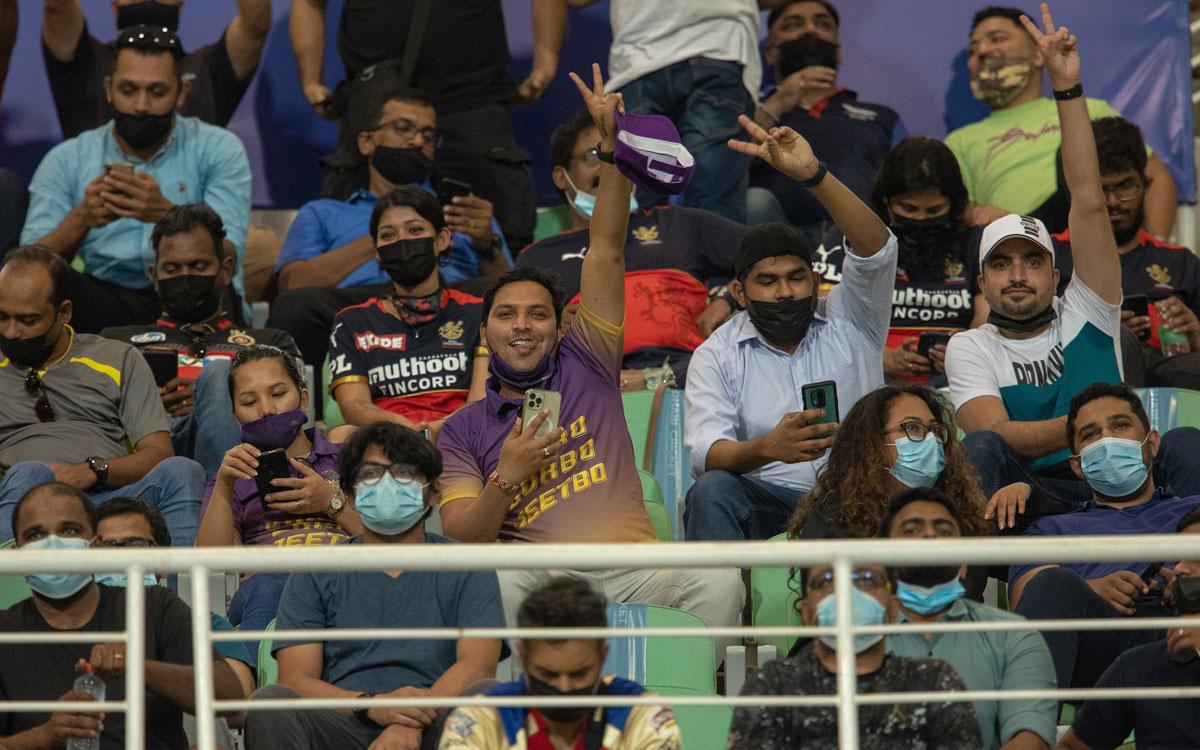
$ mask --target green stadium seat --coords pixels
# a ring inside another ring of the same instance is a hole
[[[9,608],[18,602],[30,597],[32,593],[25,581],[23,576],[19,574],[0,574],[0,610]],[[0,544],[0,550],[13,549],[16,541],[11,539]]]
[[[661,542],[670,542],[674,541],[672,534],[672,526],[670,518],[665,507],[659,503],[655,503],[651,499],[645,498],[645,507],[655,532],[656,538]]]
[[[329,430],[346,423],[337,402],[328,391],[329,360],[327,356],[321,368],[319,384],[323,398],[323,418],[326,434]]]
[[[1135,389],[1142,401],[1152,428],[1162,432],[1181,426],[1200,427],[1200,392],[1187,389],[1165,388],[1141,388]]]
[[[789,568],[756,567],[751,570],[752,624],[756,626],[802,626],[802,621],[796,609],[797,595],[789,587],[791,572]],[[760,637],[757,638],[759,645],[770,645],[775,647],[779,658],[785,658],[798,637],[794,636]],[[788,542],[786,532],[772,537],[769,541]]]
[[[571,222],[571,209],[565,205],[551,207],[538,207],[536,214],[536,221],[534,235],[534,240],[537,241],[553,236],[569,229]],[[512,248],[514,254],[523,248]]]
[[[682,746],[692,750],[725,750],[732,717],[732,708],[728,706],[673,706],[682,739]],[[682,688],[665,688],[653,692],[667,697],[674,696],[709,695],[703,691],[693,691]]]
[[[277,661],[273,656],[271,652],[273,640],[265,637],[259,644],[257,664],[257,688],[276,683],[278,679],[278,668]],[[265,627],[265,631],[274,631],[276,627],[276,620],[272,619]]]

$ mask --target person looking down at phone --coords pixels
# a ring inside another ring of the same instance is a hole
[[[497,280],[484,296],[482,334],[492,354],[485,398],[465,407],[446,419],[437,445],[446,461],[439,508],[445,534],[463,542],[653,542],[656,536],[645,508],[630,436],[623,413],[619,382],[625,309],[624,254],[631,183],[614,165],[604,161],[589,231],[589,248],[580,274],[580,307],[572,322],[559,333],[564,297],[556,279],[535,267],[518,268]],[[736,570],[645,569],[566,571],[574,577],[586,579],[611,600],[671,605],[695,613],[710,626],[734,624],[739,618],[745,589]],[[621,95],[606,93],[598,65],[593,64],[591,89],[572,73],[600,136],[598,150],[607,157],[616,144],[615,114]],[[553,573],[552,570],[499,571],[507,621],[514,624],[519,603]]]
[[[881,219],[826,168],[803,137],[787,126],[764,130],[746,117],[739,120],[754,141],[729,141],[729,147],[758,157],[809,189],[848,237],[843,281],[818,302],[811,246],[798,229],[778,222],[754,227],[741,240],[730,290],[743,309],[698,347],[691,362],[686,390],[686,443],[696,481],[688,492],[684,517],[688,540],[766,539],[783,531],[801,496],[813,486],[843,414],[864,395],[883,384],[882,357],[890,317],[898,244]]]
[[[368,187],[354,191],[346,200],[318,199],[302,205],[284,241],[276,266],[280,296],[272,303],[268,326],[292,332],[307,363],[320,369],[327,352],[335,314],[344,308],[393,293],[393,280],[380,265],[370,222],[377,200],[397,187],[413,186],[433,195],[436,184],[444,225],[450,229],[450,241],[440,262],[440,276],[451,286],[479,276],[496,277],[512,266],[512,259],[490,202],[473,194],[470,185],[452,180],[444,186],[432,170],[439,139],[437,113],[430,95],[414,89],[395,88],[379,94],[367,127],[358,134],[358,149],[369,161]]]
[[[435,198],[419,188],[404,186],[389,191],[376,202],[369,221],[378,261],[393,282],[388,293],[343,310],[335,316],[329,354],[329,389],[348,425],[363,425],[383,419],[426,432],[435,443],[444,420],[467,402],[482,399],[488,364],[488,353],[479,340],[482,299],[446,288],[438,266],[448,252],[452,235]]]
[[[1100,384],[1089,386],[1072,400],[1068,417],[1070,463],[1073,470],[1086,480],[1093,496],[1079,511],[1041,518],[1028,526],[1024,534],[1059,537],[1171,533],[1184,515],[1200,507],[1200,494],[1176,495],[1173,482],[1161,471],[1162,439],[1151,427],[1139,397],[1125,385]],[[1019,564],[1009,568],[1009,601],[1015,612],[1031,620],[1169,616],[1160,599],[1172,576],[1170,561],[1150,559],[1130,562]],[[1120,652],[1161,638],[1161,630],[1071,631],[1042,632],[1053,656],[1059,688],[1091,687]],[[1195,464],[1195,452],[1188,459]]]
[[[74,304],[69,295],[69,272],[65,261],[48,247],[28,246],[10,250],[0,271],[0,433],[0,466],[6,470],[0,483],[0,542],[13,538],[8,512],[30,488],[56,480],[88,493],[97,505],[117,496],[137,497],[161,512],[178,546],[190,546],[195,538],[205,474],[197,462],[173,455],[167,417],[150,368],[132,345],[89,334],[77,333],[72,326]]]
[[[215,211],[203,204],[184,204],[172,208],[156,223],[150,239],[156,262],[148,269],[162,312],[155,324],[105,328],[100,335],[134,345],[146,357],[160,387],[162,402],[171,418],[172,443],[176,454],[195,459],[210,477],[217,471],[225,451],[237,443],[239,430],[226,384],[230,358],[255,343],[273,346],[298,357],[299,352],[290,334],[276,329],[248,329],[238,326],[223,306],[223,293],[233,274],[234,258],[225,253],[223,224]]]
[[[227,386],[240,429],[240,443],[229,449],[206,490],[196,546],[270,545],[283,546],[318,546],[334,544],[362,530],[361,521],[338,487],[336,469],[341,446],[315,427],[304,430],[308,392],[296,358],[274,347],[255,345],[240,351],[230,363]],[[274,617],[287,573],[250,573],[243,579],[229,605],[230,621],[246,630],[262,629]],[[258,641],[246,642],[252,656],[258,653]],[[352,428],[335,428],[333,438],[348,434]]]
[[[177,203],[205,203],[220,216],[226,233],[227,253],[235,258],[231,294],[244,298],[241,263],[249,217],[251,182],[248,160],[240,140],[231,132],[176,112],[187,100],[191,84],[183,78],[180,42],[172,32],[140,25],[123,31],[116,41],[117,52],[104,83],[105,94],[115,113],[113,120],[59,144],[43,158],[30,184],[31,199],[21,236],[23,244],[38,243],[51,248],[69,262],[78,255],[84,265],[83,273],[70,269],[70,291],[77,313],[75,321],[80,333],[95,333],[112,326],[153,323],[162,311],[146,269],[153,264],[150,239],[154,225]],[[239,299],[232,299],[231,313],[244,319],[250,313]]]

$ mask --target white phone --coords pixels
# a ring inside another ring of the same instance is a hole
[[[527,425],[544,409],[549,413],[537,430],[534,436],[544,436],[557,428],[559,424],[561,401],[561,393],[551,390],[531,389],[525,392],[522,416],[523,427]]]

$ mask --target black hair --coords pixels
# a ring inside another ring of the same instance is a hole
[[[367,124],[363,128],[363,132],[374,130],[385,123],[380,122],[387,103],[394,101],[408,103],[430,108],[435,108],[434,100],[428,92],[417,88],[405,86],[396,86],[381,92],[377,98],[366,103],[365,117],[359,121]]]
[[[532,266],[524,266],[510,270],[495,280],[484,293],[482,314],[484,323],[486,324],[496,297],[500,289],[511,284],[526,281],[533,282],[543,287],[550,295],[555,315],[556,323],[561,321],[562,312],[565,306],[565,295],[561,281],[555,272]]]
[[[971,26],[972,33],[977,26],[986,20],[994,17],[1005,18],[1009,20],[1017,26],[1020,30],[1025,31],[1024,27],[1020,20],[1022,16],[1027,16],[1034,17],[1029,14],[1016,8],[1003,6],[987,6],[980,10],[974,15]]]
[[[1189,527],[1200,523],[1200,507],[1193,509],[1184,515],[1177,524],[1175,528],[1176,533],[1181,533]]]
[[[840,27],[840,18],[836,9],[831,3],[826,0],[793,0],[776,8],[769,13],[767,19],[766,27],[769,32],[775,23],[787,8],[800,2],[813,2],[822,6],[834,20],[836,26]]]
[[[584,581],[563,576],[551,579],[528,595],[520,606],[517,616],[517,625],[521,628],[568,628],[575,627],[602,628],[607,626],[607,603],[605,597]],[[546,639],[552,642],[561,642],[563,639]],[[526,643],[534,638],[523,638]]]
[[[1135,124],[1121,117],[1104,117],[1092,122],[1101,175],[1110,175],[1133,170],[1144,179],[1148,159],[1144,141],[1140,128]]]
[[[4,266],[11,264],[42,266],[49,275],[51,282],[50,302],[56,308],[69,298],[70,278],[68,265],[62,257],[46,245],[36,243],[13,248],[4,255]]]
[[[874,209],[884,222],[888,224],[888,202],[903,194],[931,190],[942,194],[950,202],[950,216],[957,218],[963,215],[969,200],[958,162],[952,151],[941,140],[925,137],[909,137],[904,139],[887,154],[880,168],[871,196],[871,202]]]
[[[300,362],[288,353],[278,348],[267,345],[258,344],[239,350],[230,363],[227,383],[230,397],[234,397],[236,386],[236,374],[239,368],[250,363],[270,359],[278,360],[289,377],[298,389],[302,391],[308,387]]]
[[[569,169],[576,145],[579,138],[584,132],[596,126],[588,110],[584,109],[577,112],[567,121],[556,128],[551,137],[551,166]],[[556,187],[556,191],[563,202],[567,202],[567,196],[565,191]]]
[[[11,526],[15,540],[19,541],[19,519],[21,510],[26,503],[31,501],[38,495],[47,494],[74,498],[80,502],[91,525],[91,530],[94,536],[98,523],[98,509],[88,495],[76,488],[62,482],[52,481],[35,486],[26,492],[13,507],[11,514]]]
[[[137,25],[119,31],[114,43],[115,49],[112,64],[108,72],[109,76],[114,76],[120,52],[127,49],[143,56],[166,54],[171,56],[176,78],[182,88],[184,70],[183,65],[184,51],[177,35],[169,30],[147,25]]]
[[[395,207],[410,207],[419,215],[431,223],[436,233],[440,233],[446,226],[444,215],[436,198],[424,190],[410,185],[406,185],[394,188],[378,199],[373,208],[369,222],[370,236],[374,242],[377,238],[379,224],[383,214],[387,209]]]
[[[213,251],[219,263],[225,259],[224,241],[226,235],[221,217],[207,204],[197,202],[175,205],[154,225],[151,236],[151,243],[157,261],[161,240],[199,228],[205,229],[211,237]]]
[[[1072,453],[1076,453],[1075,434],[1076,420],[1079,412],[1083,406],[1097,399],[1109,397],[1122,400],[1129,404],[1131,410],[1148,433],[1150,429],[1150,423],[1146,412],[1141,400],[1133,389],[1123,383],[1114,384],[1099,382],[1088,386],[1076,394],[1070,401],[1066,424],[1068,445]]]
[[[964,520],[959,509],[950,498],[940,491],[933,489],[914,488],[901,492],[893,497],[879,529],[878,536],[882,538],[889,538],[891,530],[891,526],[899,512],[911,503],[923,501],[935,503],[944,507],[953,519],[960,533],[964,533]]]
[[[340,450],[338,471],[340,488],[347,493],[352,493],[355,477],[363,462],[365,454],[369,446],[378,446],[392,463],[410,464],[436,492],[436,482],[441,474],[443,466],[441,455],[431,442],[412,429],[392,422],[378,421],[360,428],[344,443]]]
[[[150,527],[153,540],[158,547],[170,547],[172,542],[171,536],[164,519],[157,509],[134,497],[116,497],[107,501],[98,508],[97,529],[99,523],[109,518],[127,515],[137,515],[143,517]]]

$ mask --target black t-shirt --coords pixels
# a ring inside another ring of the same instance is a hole
[[[429,13],[428,22],[416,63],[413,84],[433,95],[439,114],[445,115],[473,108],[484,103],[506,102],[512,95],[514,87],[507,74],[508,52],[501,0],[435,0]],[[346,0],[338,32],[338,49],[349,78],[369,66],[387,60],[399,60],[403,57],[414,4],[413,0]]]
[[[60,63],[43,43],[43,53],[51,90],[64,138],[70,138],[108,122],[115,115],[103,91],[103,78],[111,73],[116,56],[115,43],[103,43],[89,34],[85,22],[71,62]],[[191,81],[189,93],[179,114],[196,117],[211,124],[223,127],[230,121],[248,86],[252,75],[240,81],[234,73],[223,35],[217,42],[197,49],[184,57],[184,76]]]
[[[1175,700],[1134,700],[1128,699],[1088,700],[1072,725],[1076,735],[1089,746],[1098,750],[1117,747],[1123,743],[1131,731],[1135,731],[1137,750],[1177,750],[1200,748],[1200,698]],[[1111,664],[1098,681],[1096,688],[1171,687],[1200,687],[1200,656],[1193,651],[1172,656],[1167,650],[1165,639],[1128,650]]]
[[[78,659],[89,659],[93,643],[64,644],[0,644],[0,700],[55,700],[71,690],[78,675],[73,668]],[[153,586],[145,589],[145,659],[190,666],[192,662],[192,640],[189,607],[165,587]],[[188,746],[182,723],[182,709],[162,697],[147,692],[145,748],[180,750]],[[125,627],[125,592],[123,588],[111,588],[101,585],[99,602],[95,616],[78,631],[121,632]],[[32,598],[27,598],[0,613],[0,632],[54,632],[36,609]],[[46,722],[47,714],[0,713],[0,736],[8,736],[29,730]],[[101,740],[102,750],[120,750],[124,747],[125,719],[121,711],[106,714]],[[106,684],[106,700],[121,701],[125,695],[123,681],[115,680]]]
[[[231,359],[243,349],[257,344],[272,346],[288,353],[299,359],[301,355],[291,335],[284,331],[272,328],[254,329],[240,329],[227,317],[194,332],[190,327],[168,319],[160,319],[156,324],[113,327],[101,331],[102,337],[130,343],[141,351],[148,349],[176,351],[179,359],[179,377],[194,379],[202,368],[204,359],[212,357]]]
[[[1200,258],[1186,248],[1160,241],[1144,229],[1139,233],[1137,246],[1120,255],[1122,275],[1122,291],[1125,296],[1140,294],[1154,302],[1175,295],[1200,317]],[[1057,264],[1065,282],[1074,273],[1069,231],[1053,236],[1057,255],[1062,257]]]

